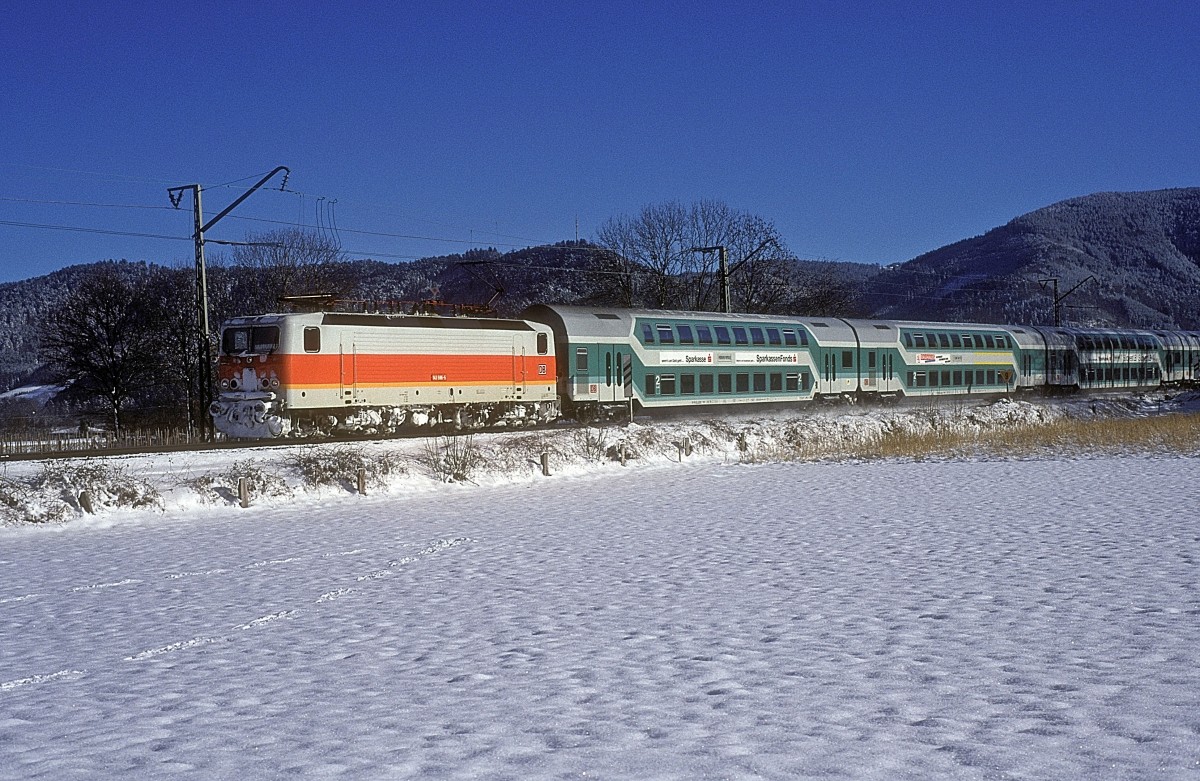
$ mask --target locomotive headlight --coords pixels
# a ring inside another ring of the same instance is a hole
[[[273,388],[278,388],[280,384],[278,378],[273,377],[270,381],[270,386]]]
[[[239,381],[235,378],[229,380],[229,389],[236,390],[239,386]]]
[[[230,381],[227,377],[223,379],[221,379],[220,384],[221,389],[225,390],[229,389],[230,385]]]

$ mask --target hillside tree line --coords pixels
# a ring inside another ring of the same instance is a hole
[[[794,258],[771,221],[715,201],[701,201],[688,205],[672,202],[647,206],[635,215],[614,217],[601,226],[594,242],[577,241],[504,253],[489,249],[401,264],[349,260],[331,235],[293,228],[254,234],[225,257],[214,258],[207,270],[211,330],[228,317],[289,310],[284,296],[324,294],[373,302],[436,300],[454,303],[492,303],[499,314],[512,317],[533,302],[717,311],[722,307],[717,253],[698,248],[726,247],[730,297],[733,311],[834,315],[849,313],[857,288],[831,264],[801,264]],[[38,335],[46,379],[66,386],[58,402],[63,411],[118,431],[131,425],[199,426],[207,414],[198,377],[203,345],[199,338],[194,269],[111,261],[92,265],[42,324]],[[215,333],[210,335],[212,354],[216,353]]]

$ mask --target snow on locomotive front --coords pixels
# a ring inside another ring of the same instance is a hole
[[[521,320],[439,316],[319,312],[300,314],[275,314],[231,319],[222,329],[217,375],[220,393],[210,410],[217,430],[233,438],[260,438],[341,432],[392,433],[404,427],[447,425],[459,429],[533,425],[555,419],[559,415],[553,342],[548,326]]]

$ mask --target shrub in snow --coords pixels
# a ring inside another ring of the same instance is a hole
[[[246,459],[235,462],[222,472],[214,474],[207,474],[189,481],[187,485],[197,492],[205,501],[212,503],[220,502],[235,503],[239,501],[238,493],[239,479],[246,478],[248,491],[251,498],[280,497],[290,496],[293,492],[281,476],[267,471],[264,462]]]
[[[64,521],[71,512],[70,506],[56,497],[48,497],[26,485],[0,477],[0,525],[14,525],[22,523],[56,523]]]
[[[443,482],[467,482],[483,462],[480,452],[474,443],[472,434],[459,436],[444,436],[428,440],[422,460],[423,464],[435,478]]]
[[[64,461],[60,462],[48,462],[33,482],[33,487],[57,497],[75,510],[85,510],[80,504],[80,494],[87,493],[93,510],[121,508],[162,507],[162,500],[157,490],[147,481],[127,474],[123,468],[93,461]]]
[[[398,454],[383,452],[368,454],[361,447],[347,446],[328,448],[316,446],[303,449],[290,459],[292,466],[296,468],[305,484],[312,487],[329,486],[340,486],[350,490],[357,490],[358,471],[362,470],[367,485],[378,487],[385,485],[389,478],[406,474],[407,470]]]
[[[539,468],[542,454],[548,454],[552,465],[558,466],[580,458],[573,445],[574,440],[561,436],[541,432],[527,435],[506,435],[487,441],[481,446],[477,443],[477,460],[475,467],[480,470],[495,474],[510,474],[524,472]]]
[[[588,427],[575,432],[574,441],[576,447],[584,459],[590,462],[602,460],[607,457],[610,450],[608,430],[603,428],[592,428]]]

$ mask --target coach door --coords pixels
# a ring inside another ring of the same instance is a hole
[[[629,398],[630,387],[634,382],[634,366],[630,357],[628,346],[621,344],[600,344],[600,364],[599,369],[602,373],[600,385],[600,403],[623,402]]]

